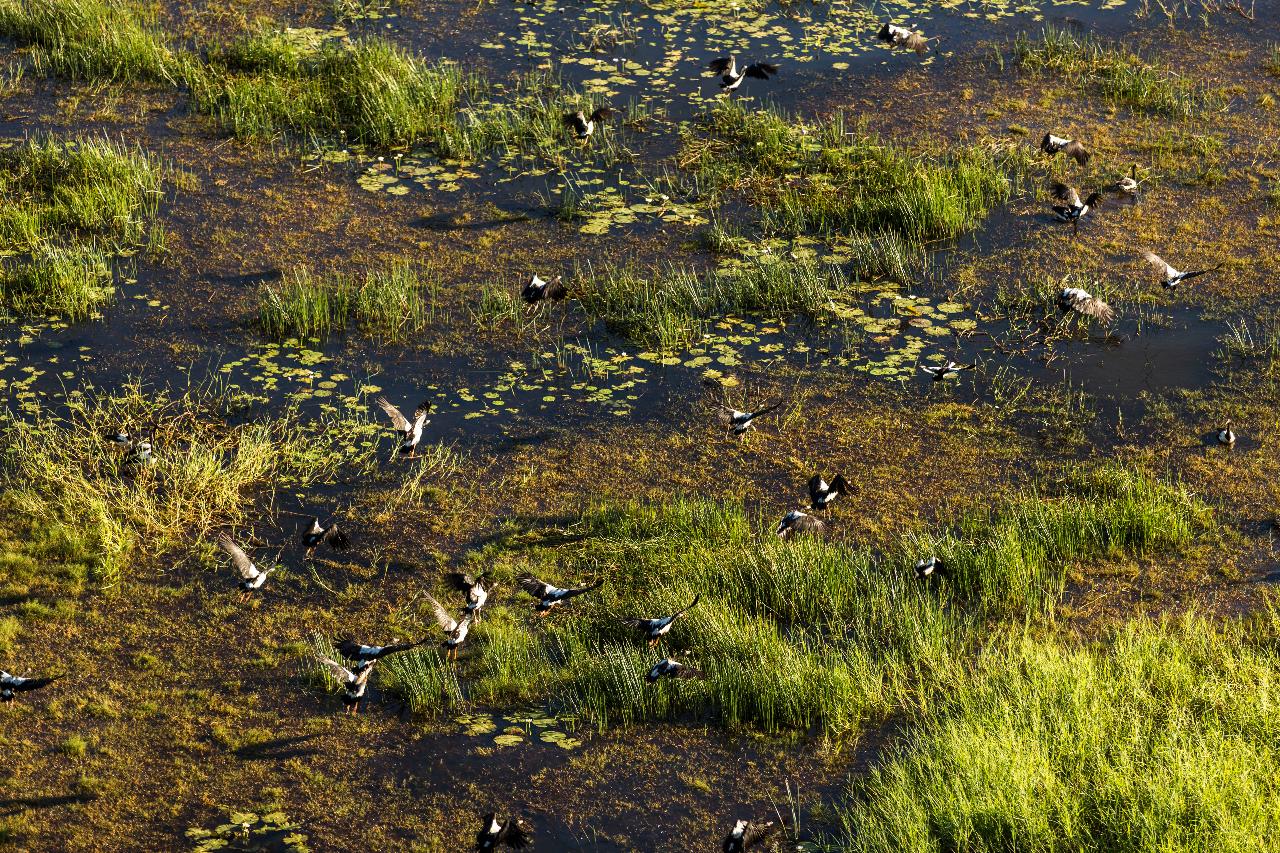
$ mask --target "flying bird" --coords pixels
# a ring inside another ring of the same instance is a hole
[[[801,534],[822,534],[826,529],[826,524],[820,519],[797,510],[792,510],[787,513],[780,522],[774,533],[783,540],[791,539]]]
[[[1222,445],[1231,448],[1235,446],[1237,439],[1237,435],[1232,429],[1232,421],[1228,418],[1217,435],[1217,441]]]
[[[347,714],[358,714],[359,706],[365,695],[368,685],[368,681],[376,661],[371,660],[358,665],[354,671],[327,657],[322,656],[317,659],[327,670],[334,680],[338,682],[343,688],[343,700]]]
[[[1162,277],[1162,286],[1166,289],[1173,289],[1186,280],[1217,271],[1224,265],[1220,263],[1212,267],[1196,270],[1180,271],[1173,267],[1153,252],[1145,251],[1142,256]]]
[[[663,639],[677,620],[697,604],[700,599],[700,593],[696,593],[693,599],[687,606],[668,616],[653,618],[631,618],[623,620],[625,625],[640,632],[648,641],[650,646],[655,646]]]
[[[1055,215],[1060,221],[1073,223],[1073,234],[1078,234],[1078,227],[1080,219],[1102,203],[1102,194],[1096,191],[1092,192],[1083,202],[1076,189],[1061,182],[1054,181],[1051,185],[1050,190],[1054,198],[1064,203],[1050,206]]]
[[[663,678],[688,679],[703,678],[703,673],[698,669],[668,657],[656,663],[649,671],[646,676],[648,683],[652,684]]]
[[[474,615],[475,619],[479,620],[480,611],[486,604],[489,592],[483,584],[487,573],[482,573],[476,576],[465,573],[454,572],[446,575],[445,579],[453,588],[466,594],[467,598],[466,611]]]
[[[921,580],[927,580],[932,577],[936,576],[940,576],[946,573],[943,563],[935,556],[931,555],[918,561],[914,567],[916,577]]]
[[[759,417],[775,410],[782,405],[784,400],[780,399],[762,408],[754,411],[740,411],[728,406],[721,405],[720,410],[720,419],[733,434],[742,437],[748,429],[754,426],[754,421]]]
[[[437,623],[447,636],[443,645],[447,658],[456,660],[460,648],[466,640],[474,615],[471,611],[465,612],[461,620],[454,619],[433,596],[427,595],[427,599],[432,606]]]
[[[821,510],[827,508],[837,497],[848,494],[848,484],[841,474],[837,474],[830,484],[819,474],[813,474],[808,483],[808,489],[811,500],[810,509]]]
[[[367,664],[392,654],[408,650],[423,644],[426,640],[402,643],[396,643],[383,646],[361,644],[350,638],[343,638],[337,642],[336,649],[343,658],[361,664]]]
[[[39,678],[30,678],[15,676],[5,671],[0,670],[0,702],[8,703],[13,701],[17,693],[33,691],[47,686],[62,676]]]
[[[1115,318],[1115,311],[1102,300],[1093,296],[1082,288],[1068,287],[1062,290],[1059,296],[1059,307],[1064,313],[1071,311],[1109,323]]]
[[[921,56],[927,53],[929,40],[922,35],[912,30],[889,23],[885,23],[878,33],[879,40],[892,46],[911,49]]]
[[[1051,133],[1046,133],[1042,139],[1040,146],[1041,150],[1051,156],[1062,153],[1082,166],[1087,165],[1092,155],[1081,142],[1057,136]]]
[[[956,378],[961,371],[973,369],[976,367],[976,363],[962,365],[948,359],[944,365],[921,365],[921,370],[931,376],[934,381],[946,380]]]
[[[776,824],[772,821],[758,824],[744,819],[738,819],[730,833],[726,836],[723,842],[723,853],[741,853],[754,847],[767,837],[773,830]]]
[[[588,115],[581,110],[565,113],[562,119],[563,124],[572,131],[576,139],[586,142],[593,133],[597,125],[606,121],[613,115],[613,110],[607,106],[601,106]]]
[[[531,842],[531,832],[526,824],[518,817],[501,822],[497,820],[496,813],[491,812],[482,816],[483,825],[476,835],[476,851],[493,851],[503,845],[517,849],[526,847]]]
[[[241,591],[241,602],[247,601],[253,593],[261,589],[269,574],[276,570],[276,565],[264,571],[258,568],[241,548],[227,534],[220,534],[217,538],[217,545],[231,557],[232,563],[240,578],[238,586]]]
[[[306,555],[309,559],[321,544],[327,545],[335,550],[347,550],[350,546],[350,541],[346,534],[340,530],[336,521],[331,521],[326,525],[322,525],[319,517],[313,517],[311,526],[303,535],[303,543],[306,549]]]
[[[562,283],[562,276],[558,275],[549,281],[544,281],[535,273],[523,287],[521,291],[521,298],[529,305],[544,301],[556,301],[563,300],[567,295],[567,289]]]
[[[772,75],[776,75],[779,69],[779,65],[762,62],[757,62],[738,69],[735,55],[714,59],[708,66],[709,70],[722,75],[720,81],[720,88],[730,94],[739,88],[747,77],[764,80],[769,80]]]
[[[418,405],[414,413],[414,418],[412,422],[405,418],[398,408],[387,401],[385,397],[380,397],[375,401],[391,419],[394,427],[401,434],[401,441],[397,452],[401,455],[416,456],[416,448],[421,440],[423,429],[430,422],[427,417],[432,405],[429,401],[425,401]]]
[[[593,583],[581,587],[565,588],[560,588],[525,574],[517,580],[523,590],[538,600],[534,611],[540,615],[544,615],[552,609],[574,597],[581,595],[598,588],[603,585],[603,579],[599,579]]]

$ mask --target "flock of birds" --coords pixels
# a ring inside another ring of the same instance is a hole
[[[372,646],[345,636],[334,643],[340,661],[321,654],[316,660],[340,687],[347,714],[356,714],[365,698],[373,668],[384,658],[424,645],[429,639]],[[441,645],[447,660],[456,660],[473,624],[479,620],[493,590],[485,574],[447,573],[446,583],[465,598],[458,618],[438,600],[427,594],[435,620],[444,637]],[[840,473],[829,482],[818,472],[808,482],[810,502],[806,510],[790,510],[774,530],[779,539],[824,534],[828,524],[818,515],[849,490],[849,484]],[[478,851],[526,847],[532,839],[531,827],[519,816],[500,820],[493,812],[484,814],[474,842]],[[260,568],[233,538],[223,532],[214,541],[227,554],[236,573],[242,603],[261,591],[276,567]],[[578,587],[561,587],[526,574],[517,579],[519,587],[534,600],[533,612],[541,617],[579,596],[600,588],[603,579]],[[432,404],[421,403],[409,418],[383,397],[376,400],[398,434],[397,457],[415,458]],[[1057,180],[1050,185],[1055,218],[1071,224],[1076,235],[1081,221],[1103,204],[1103,193],[1096,189],[1083,198],[1076,188]],[[720,76],[720,88],[731,96],[748,78],[768,81],[780,71],[778,65],[766,62],[741,63],[732,55],[711,61],[707,69]],[[676,622],[699,603],[700,593],[682,608],[665,616],[623,619],[623,623],[654,648],[666,638]],[[309,560],[321,546],[342,551],[352,543],[336,522],[313,516],[300,541]],[[1058,307],[1110,324],[1117,315],[1103,300],[1078,287],[1063,288]],[[739,818],[723,841],[723,853],[740,853],[760,843],[778,827],[774,821],[756,822]],[[107,438],[122,450],[122,468],[135,470],[157,462],[151,440],[121,431]],[[784,404],[779,400],[750,411],[721,406],[720,419],[729,434],[741,438],[763,417]],[[1141,255],[1158,273],[1166,290],[1220,269],[1222,265],[1182,271],[1148,250]],[[578,141],[586,141],[614,112],[604,105],[589,113],[579,110],[564,114],[563,123]],[[563,300],[569,294],[561,276],[545,280],[534,274],[519,293],[527,304]],[[1045,133],[1039,148],[1050,156],[1061,154],[1084,168],[1093,155],[1081,141]],[[887,23],[877,32],[880,41],[924,55],[932,40],[912,30]],[[40,678],[20,677],[0,670],[0,702],[11,702],[18,694],[44,688],[62,676]],[[645,680],[703,678],[703,672],[668,655],[652,666]],[[952,379],[977,365],[948,362],[920,367],[936,381]],[[947,573],[941,560],[931,554],[914,565],[915,576],[925,582]],[[1130,196],[1138,196],[1140,188],[1136,165],[1109,189]],[[1237,439],[1229,419],[1217,434],[1218,443],[1232,448]]]

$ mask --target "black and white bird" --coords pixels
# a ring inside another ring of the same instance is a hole
[[[933,577],[944,575],[946,571],[942,561],[935,556],[931,555],[918,561],[914,567],[916,577],[921,580],[927,580]]]
[[[708,67],[710,71],[721,75],[719,87],[727,93],[735,92],[747,77],[764,80],[769,80],[772,75],[776,75],[779,69],[779,65],[762,62],[757,62],[739,69],[735,56],[731,55],[713,60]]]
[[[368,687],[368,681],[377,660],[371,660],[360,664],[352,670],[329,658],[321,656],[318,660],[343,689],[343,701],[348,714],[357,714]]]
[[[886,22],[878,32],[879,40],[894,47],[899,47],[912,50],[921,56],[927,53],[929,40],[922,35],[910,29]]]
[[[446,639],[442,646],[446,654],[446,658],[456,660],[461,647],[466,641],[474,616],[473,612],[467,610],[461,619],[456,619],[448,613],[438,600],[428,594],[426,598],[431,605],[437,623],[446,635]]]
[[[391,419],[394,427],[400,433],[401,441],[397,451],[401,455],[416,456],[416,448],[421,440],[423,429],[430,422],[427,417],[432,405],[429,401],[425,401],[418,405],[414,413],[414,418],[411,423],[398,409],[383,397],[378,397],[376,402]]]
[[[572,132],[577,140],[582,141],[588,140],[593,133],[597,125],[607,121],[613,114],[613,110],[607,106],[601,106],[589,114],[582,110],[565,113],[561,121]]]
[[[485,606],[489,593],[484,584],[487,573],[481,573],[475,576],[467,573],[452,572],[446,575],[445,579],[453,588],[466,594],[467,598],[466,611],[474,616],[478,622],[481,609]]]
[[[696,668],[682,663],[669,657],[655,663],[646,676],[647,683],[652,684],[663,678],[686,679],[695,679],[703,677],[703,673]]]
[[[562,276],[558,275],[549,281],[541,279],[535,272],[521,290],[521,297],[523,301],[530,305],[545,301],[556,301],[563,300],[567,295],[567,290],[562,281]]]
[[[976,363],[965,364],[963,365],[949,360],[941,365],[921,365],[921,370],[932,377],[933,381],[947,380],[956,378],[962,371],[973,369],[976,367]]]
[[[733,828],[723,841],[723,853],[741,853],[754,847],[767,837],[773,830],[775,826],[774,822],[757,823],[743,819],[738,819]]]
[[[650,646],[655,646],[668,634],[675,622],[697,604],[700,599],[700,593],[697,593],[689,604],[672,615],[654,618],[630,618],[623,620],[626,626],[640,632],[648,641]]]
[[[151,442],[145,438],[135,441],[131,440],[124,446],[124,457],[123,461],[125,465],[134,468],[140,468],[152,465],[156,460]]]
[[[785,402],[780,399],[762,408],[754,411],[740,411],[728,406],[721,405],[720,410],[720,420],[725,424],[727,429],[735,435],[742,437],[748,429],[752,428],[756,419],[779,408]]]
[[[337,651],[345,659],[361,664],[371,663],[386,656],[411,649],[423,644],[427,640],[421,640],[410,642],[389,644],[383,646],[362,644],[350,638],[342,638],[336,644]]]
[[[482,816],[482,826],[476,836],[476,851],[493,851],[504,845],[511,848],[520,849],[525,847],[531,842],[531,832],[528,826],[518,817],[499,822],[495,813],[491,812]]]
[[[545,615],[553,608],[575,597],[599,588],[603,583],[603,579],[599,579],[593,583],[579,587],[563,588],[552,585],[526,574],[521,576],[518,580],[520,587],[526,592],[538,600],[534,611],[540,615]]]
[[[1153,252],[1145,251],[1142,256],[1158,273],[1161,277],[1162,286],[1166,289],[1173,289],[1186,280],[1215,272],[1224,265],[1220,263],[1212,267],[1195,270],[1181,271],[1173,267]]]
[[[1220,444],[1229,448],[1234,447],[1237,440],[1237,435],[1232,429],[1232,421],[1228,418],[1217,435],[1217,439]]]
[[[1063,204],[1050,205],[1057,219],[1064,222],[1069,222],[1073,224],[1073,233],[1078,234],[1079,220],[1101,204],[1102,196],[1101,192],[1093,191],[1083,202],[1075,188],[1060,182],[1055,182],[1051,185],[1050,190],[1054,198]]]
[[[303,543],[306,549],[306,555],[309,559],[318,547],[323,544],[340,551],[350,548],[350,541],[344,532],[340,530],[337,521],[330,521],[327,525],[323,525],[319,517],[313,517],[311,526],[303,535]]]
[[[1136,173],[1137,165],[1132,163],[1129,175],[1122,177],[1116,181],[1112,188],[1118,192],[1129,195],[1137,195],[1140,189],[1140,184]]]
[[[791,510],[783,517],[775,531],[776,535],[783,540],[787,540],[802,534],[822,534],[826,528],[826,524],[820,519],[798,510]]]
[[[1040,146],[1042,151],[1052,156],[1061,153],[1082,166],[1087,165],[1092,155],[1081,142],[1072,139],[1060,137],[1047,132],[1042,139]]]
[[[847,494],[849,489],[848,484],[841,474],[837,474],[829,484],[820,474],[813,474],[808,483],[808,489],[811,500],[810,508],[816,510],[826,509],[838,497]]]
[[[107,440],[121,449],[126,449],[132,445],[133,439],[130,433],[122,430],[107,434]]]
[[[15,676],[5,671],[0,670],[0,702],[9,702],[13,701],[17,693],[33,691],[47,686],[62,676],[39,678],[30,678]]]
[[[1086,290],[1076,287],[1067,287],[1062,290],[1059,296],[1059,307],[1064,312],[1074,312],[1109,323],[1115,318],[1115,311],[1104,301],[1092,295]]]
[[[269,575],[277,569],[276,565],[264,571],[258,568],[242,549],[227,534],[220,534],[217,538],[217,545],[231,557],[232,565],[239,576],[238,586],[241,591],[241,602],[247,601],[253,593],[261,589]]]

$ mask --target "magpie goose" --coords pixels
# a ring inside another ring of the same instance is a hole
[[[518,817],[508,819],[502,822],[497,821],[496,813],[491,812],[482,816],[483,825],[476,835],[476,851],[494,851],[503,845],[517,849],[526,847],[531,842],[531,832],[527,825]]]
[[[1145,251],[1142,256],[1160,275],[1162,279],[1162,286],[1166,289],[1173,289],[1186,280],[1219,270],[1224,265],[1220,263],[1212,267],[1196,270],[1180,271],[1173,267],[1153,252]]]
[[[1115,311],[1102,300],[1093,296],[1082,288],[1068,287],[1062,290],[1059,296],[1059,307],[1064,313],[1071,311],[1109,323],[1115,318]]]
[[[901,47],[913,50],[922,57],[927,52],[929,39],[912,30],[889,23],[885,23],[878,33],[879,40],[895,47]]]
[[[17,693],[31,691],[46,687],[62,676],[42,678],[28,678],[16,676],[0,669],[0,702],[9,702],[13,701]]]
[[[537,579],[530,575],[524,574],[517,580],[523,590],[538,600],[534,610],[540,615],[544,615],[552,609],[574,597],[581,595],[598,588],[603,585],[603,579],[599,579],[593,583],[581,587],[561,588]]]
[[[1063,183],[1054,181],[1050,188],[1053,197],[1064,204],[1051,205],[1054,215],[1061,221],[1073,223],[1073,234],[1078,234],[1078,226],[1080,219],[1101,204],[1102,194],[1094,190],[1083,202],[1076,189]]]
[[[453,588],[466,594],[467,598],[466,611],[474,615],[478,622],[481,609],[485,606],[489,593],[483,584],[487,573],[482,573],[476,576],[465,573],[454,572],[446,575],[445,579]]]
[[[377,660],[372,660],[359,664],[354,671],[329,658],[321,656],[318,661],[327,668],[328,673],[343,687],[343,700],[346,707],[346,713],[353,714],[358,714],[359,706],[365,695],[368,685],[368,681]]]
[[[426,597],[432,607],[436,621],[445,634],[446,639],[443,645],[447,658],[456,660],[460,648],[467,638],[474,614],[469,611],[465,612],[461,620],[453,618],[434,597],[427,595]]]
[[[808,483],[808,489],[811,500],[810,508],[816,510],[826,509],[837,497],[848,493],[848,484],[841,474],[837,474],[829,485],[820,474],[813,474]]]
[[[350,638],[343,638],[338,641],[336,647],[340,655],[346,659],[361,664],[370,663],[395,653],[408,650],[423,644],[427,640],[420,640],[412,642],[390,644],[385,646],[367,645],[359,643]]]
[[[731,94],[739,88],[747,77],[764,80],[769,80],[772,75],[776,75],[779,69],[779,65],[762,62],[757,62],[739,69],[735,56],[731,55],[713,60],[708,66],[709,70],[722,75],[720,81],[720,88],[726,92]]]
[[[311,527],[303,534],[303,543],[306,548],[306,555],[309,559],[322,543],[336,550],[345,550],[350,547],[350,541],[346,534],[340,530],[336,521],[331,521],[326,525],[322,525],[319,517],[313,517]]]
[[[820,519],[797,510],[792,510],[787,513],[780,522],[775,532],[777,536],[785,540],[793,538],[801,534],[822,534],[826,528],[826,524]]]
[[[930,375],[935,382],[937,381],[956,378],[961,371],[973,369],[976,367],[976,363],[962,365],[948,359],[944,365],[921,365],[921,370]]]
[[[432,406],[429,401],[425,401],[418,405],[414,413],[414,418],[412,422],[405,418],[398,408],[387,401],[385,397],[380,397],[375,401],[391,419],[394,427],[401,434],[401,442],[397,452],[402,455],[416,456],[416,448],[421,440],[423,429],[430,421],[426,418]]]
[[[773,830],[775,826],[774,822],[757,823],[743,819],[738,819],[730,833],[726,836],[723,842],[723,853],[741,853],[754,847],[768,836]]]
[[[556,301],[563,300],[567,295],[567,289],[562,283],[562,276],[557,275],[549,281],[544,281],[535,273],[523,287],[521,291],[521,298],[529,305],[544,301]]]
[[[1041,150],[1051,156],[1062,153],[1082,166],[1087,165],[1092,155],[1081,142],[1057,136],[1051,133],[1046,133],[1042,139],[1040,146]]]
[[[598,108],[589,115],[581,110],[565,113],[562,119],[563,124],[572,131],[576,139],[586,142],[593,133],[597,124],[607,121],[613,114],[613,110],[606,105]]]
[[[669,657],[657,662],[646,675],[646,680],[651,684],[663,678],[688,679],[703,678],[703,673],[695,667],[689,666]]]
[[[1136,164],[1131,164],[1130,175],[1119,178],[1112,188],[1118,192],[1130,195],[1136,195],[1139,191],[1140,187],[1140,183],[1136,175]]]
[[[915,565],[914,569],[916,577],[921,580],[927,580],[933,577],[942,575],[946,573],[943,563],[936,556],[932,555],[918,561]]]
[[[677,620],[698,603],[701,597],[699,592],[687,606],[668,616],[653,618],[630,618],[623,620],[625,625],[638,631],[648,640],[650,646],[654,646],[663,639]]]
[[[733,434],[742,437],[747,430],[754,426],[755,419],[765,414],[772,412],[782,405],[784,400],[780,399],[762,408],[754,411],[740,411],[728,406],[721,406],[720,419]]]
[[[1232,421],[1228,418],[1217,435],[1218,444],[1231,448],[1236,444],[1237,438],[1236,434],[1232,429]]]
[[[268,575],[275,571],[277,567],[273,566],[265,571],[258,568],[241,548],[227,534],[220,534],[217,538],[217,545],[231,557],[232,564],[240,578],[238,586],[241,591],[241,601],[247,601],[254,592],[261,589]]]

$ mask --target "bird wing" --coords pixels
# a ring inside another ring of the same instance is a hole
[[[544,598],[549,591],[557,588],[549,584],[526,574],[521,576],[517,579],[518,585],[526,592],[532,596],[539,599]]]
[[[798,532],[820,532],[825,528],[825,524],[822,520],[810,515],[804,514],[792,522],[792,527]]]
[[[638,630],[647,631],[660,626],[665,618],[644,618],[632,617],[621,619],[622,623],[626,626]]]
[[[1072,307],[1080,313],[1109,323],[1114,317],[1114,310],[1101,299],[1091,296],[1086,298],[1074,300]]]
[[[368,662],[368,665],[364,666],[358,674],[354,676],[354,684],[352,685],[357,687],[366,684],[369,679],[377,661]]]
[[[848,490],[848,484],[842,474],[837,474],[829,486],[829,490],[832,491],[837,492],[842,495],[847,494]]]
[[[762,841],[773,832],[775,825],[775,821],[770,821],[762,824],[751,824],[744,836],[743,849],[750,849]]]
[[[423,401],[415,408],[414,417],[414,428],[415,430],[425,423],[427,417],[431,410],[433,404],[429,401]]]
[[[458,628],[458,621],[451,617],[448,613],[438,601],[434,597],[427,595],[426,597],[432,606],[436,620],[442,629],[447,633],[452,633]]]
[[[531,835],[525,824],[518,818],[513,818],[504,822],[498,834],[498,840],[513,848],[524,848],[530,843]]]
[[[697,605],[701,597],[701,593],[698,591],[688,605],[676,612],[671,618],[673,620],[681,616]]]
[[[775,64],[759,62],[761,63],[755,63],[747,67],[744,72],[746,76],[758,79],[768,80],[771,75],[777,74],[779,66]]]
[[[567,294],[567,289],[562,282],[562,276],[557,276],[546,284],[544,297],[551,300],[562,300]]]
[[[826,481],[822,478],[820,474],[814,474],[810,479],[808,483],[808,489],[812,504],[817,505],[828,488]]]
[[[336,645],[336,649],[341,656],[348,659],[355,659],[359,657],[363,644],[357,642],[350,638],[343,638]]]
[[[1077,207],[1081,206],[1081,200],[1078,192],[1075,188],[1058,181],[1054,181],[1050,186],[1050,191],[1055,198],[1073,207]]]
[[[585,115],[581,110],[564,114],[562,120],[564,125],[580,134],[585,134],[587,129],[587,120]]]
[[[1148,251],[1143,253],[1142,257],[1165,278],[1173,277],[1178,272],[1172,268],[1169,264],[1160,257],[1152,252]]]
[[[21,678],[11,677],[7,684],[10,688],[19,692],[29,691],[39,689],[48,685],[57,680],[60,676],[55,677],[35,678]]]
[[[323,541],[330,546],[338,550],[346,550],[350,545],[350,540],[344,532],[340,530],[337,523],[333,523],[323,534]]]
[[[476,581],[470,574],[455,572],[445,574],[445,581],[453,588],[460,591],[469,593]]]
[[[398,408],[390,403],[385,397],[380,397],[375,401],[391,419],[396,429],[402,432],[408,432],[411,427],[408,421]]]
[[[232,564],[242,578],[246,580],[253,580],[259,573],[253,563],[244,551],[226,534],[220,534],[216,542],[232,559]]]
[[[334,679],[343,684],[348,684],[357,678],[354,673],[346,667],[327,657],[322,656],[317,659],[327,670]]]
[[[612,116],[614,112],[612,108],[608,106],[601,106],[594,111],[591,115],[591,120],[597,122],[602,122],[607,120]]]
[[[1061,150],[1067,156],[1075,160],[1082,165],[1086,165],[1091,156],[1090,152],[1078,141],[1073,140],[1065,145]]]
[[[769,413],[779,408],[783,404],[784,400],[780,398],[774,402],[761,408],[752,413],[752,417],[756,418]]]
[[[729,423],[735,422],[737,418],[746,414],[728,406],[720,405],[719,418],[722,422]]]
[[[599,580],[593,583],[579,587],[568,588],[560,590],[562,599],[566,599],[578,596],[595,589],[602,585],[603,580]]]
[[[735,61],[734,56],[729,56],[716,59],[710,62],[708,66],[709,70],[716,73],[723,73],[730,72],[734,69]]]
[[[916,52],[919,55],[924,55],[928,50],[928,39],[918,33],[912,32],[900,41],[901,45]]]

